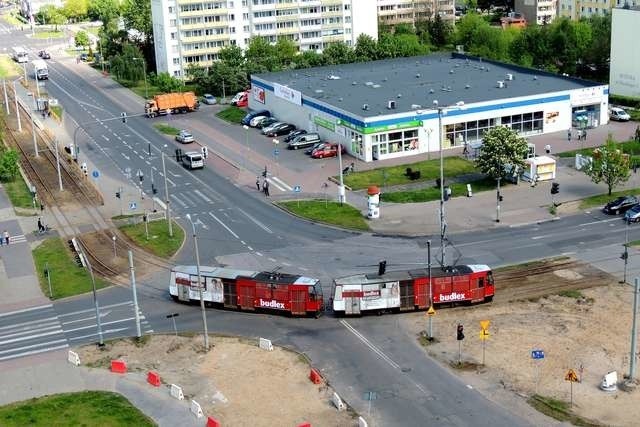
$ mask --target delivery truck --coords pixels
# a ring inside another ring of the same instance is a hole
[[[199,102],[194,92],[185,92],[181,93],[177,92],[158,95],[147,101],[145,105],[145,113],[147,117],[154,117],[161,115],[190,112],[197,110],[199,106]]]
[[[48,79],[48,70],[47,65],[45,61],[41,59],[37,59],[32,61],[33,68],[34,74],[34,78],[38,80],[44,80]]]

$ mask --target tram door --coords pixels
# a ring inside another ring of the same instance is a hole
[[[190,300],[190,290],[191,286],[187,285],[183,285],[181,284],[177,286],[178,292],[178,297],[180,301],[185,301],[185,302]]]
[[[343,298],[345,302],[345,314],[350,315],[356,315],[360,314],[360,296],[356,296],[354,292],[349,292],[349,296],[344,296],[343,293]]]
[[[237,288],[239,300],[239,304],[242,310],[255,310],[254,299],[255,301],[255,286],[249,282],[248,284],[238,283]]]
[[[238,305],[237,293],[236,288],[236,281],[227,279],[222,279],[223,284],[224,300],[224,306],[227,307],[236,308]]]
[[[400,310],[413,310],[415,304],[414,291],[413,280],[405,280],[400,282]]]
[[[305,300],[308,290],[306,289],[290,289],[291,303],[291,314],[305,314],[306,312]]]

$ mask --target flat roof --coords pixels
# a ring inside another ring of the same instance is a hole
[[[433,100],[437,100],[440,106],[450,106],[462,100],[467,104],[578,89],[603,85],[598,83],[493,61],[489,61],[457,53],[437,53],[431,55],[327,66],[296,70],[259,74],[251,76],[267,83],[276,83],[301,92],[303,97],[323,102],[360,117],[372,117],[434,108]],[[395,109],[388,109],[388,101],[395,101]],[[499,89],[497,81],[504,81],[505,87]],[[512,74],[513,80],[509,81],[507,74]],[[368,110],[363,110],[364,103],[369,106]]]

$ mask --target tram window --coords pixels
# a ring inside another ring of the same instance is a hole
[[[480,288],[484,287],[484,278],[480,277],[482,278],[478,278],[478,287]]]
[[[491,271],[490,270],[487,274],[487,282],[489,285],[493,285],[494,283],[493,276]]]

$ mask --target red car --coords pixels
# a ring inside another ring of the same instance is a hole
[[[311,154],[311,158],[320,158],[333,157],[337,156],[338,152],[338,144],[334,143],[328,143],[314,150]],[[341,153],[344,154],[346,150],[344,145],[340,145],[341,149]]]

